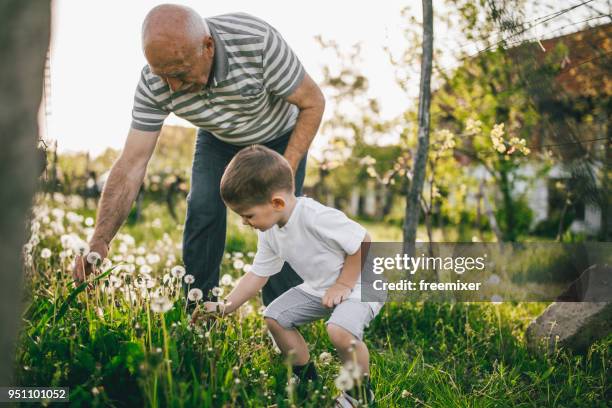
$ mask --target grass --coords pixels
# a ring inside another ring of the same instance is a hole
[[[325,364],[317,359],[323,351],[333,351],[322,321],[302,329],[323,379],[304,394],[287,388],[288,369],[285,362],[275,351],[264,328],[259,301],[253,301],[231,317],[212,321],[197,329],[189,328],[185,297],[179,289],[181,281],[170,273],[171,268],[179,264],[181,228],[166,215],[163,207],[148,205],[143,223],[125,227],[113,245],[114,264],[120,264],[90,289],[77,293],[72,286],[69,271],[72,257],[60,236],[71,234],[85,239],[88,221],[67,212],[83,213],[81,202],[41,203],[36,212],[33,239],[26,247],[28,305],[16,358],[16,378],[22,386],[70,386],[70,406],[165,407],[252,407],[275,406],[323,407],[332,406],[340,360]],[[372,379],[379,407],[606,407],[612,395],[609,382],[611,335],[593,345],[583,356],[559,349],[549,355],[529,353],[522,335],[529,321],[540,313],[546,305],[538,303],[498,304],[407,303],[386,305],[364,335],[371,352]],[[222,264],[222,273],[233,277],[223,289],[227,292],[252,258],[255,241],[253,234],[241,228],[231,216],[227,247],[231,247]],[[151,311],[151,291],[167,299],[173,306],[163,314]],[[373,224],[367,226],[379,240],[386,227]],[[152,268],[151,279],[144,279],[143,264]],[[52,250],[49,258],[43,257],[43,247]]]

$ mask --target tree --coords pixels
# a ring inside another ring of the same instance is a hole
[[[424,181],[429,147],[430,111],[431,97],[431,89],[430,91],[433,52],[433,10],[431,0],[423,0],[423,53],[421,63],[421,74],[419,98],[418,123],[418,146],[413,168],[412,179],[406,202],[406,213],[403,234],[404,243],[413,244],[416,240],[416,232],[420,210],[420,199]]]
[[[0,107],[0,142],[2,146],[0,153],[0,235],[2,239],[0,246],[0,262],[2,266],[0,277],[0,297],[4,303],[0,309],[0,385],[7,386],[11,384],[14,343],[21,315],[22,277],[21,249],[25,240],[26,220],[36,186],[37,170],[37,160],[36,147],[38,135],[37,116],[42,94],[44,65],[49,43],[50,29],[50,2],[29,0],[8,0],[0,3],[0,48],[3,52],[3,62],[0,66]]]

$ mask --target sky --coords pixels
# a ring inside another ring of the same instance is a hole
[[[133,95],[142,68],[146,63],[141,48],[140,28],[143,20],[149,9],[165,1],[141,0],[122,1],[116,0],[54,0],[50,54],[50,83],[48,87],[46,109],[41,110],[41,132],[46,139],[57,140],[60,152],[75,151],[88,151],[96,156],[108,147],[121,149],[130,126]],[[303,4],[275,1],[231,0],[206,2],[189,0],[179,2],[193,8],[205,17],[237,11],[243,11],[259,17],[276,27],[297,54],[307,71],[317,83],[322,79],[322,67],[336,63],[333,53],[323,52],[314,39],[317,34],[326,39],[333,39],[345,50],[359,41],[363,46],[359,70],[369,79],[371,96],[380,100],[382,119],[390,119],[418,104],[418,74],[408,95],[395,83],[395,73],[383,48],[386,46],[395,51],[401,50],[405,41],[401,33],[406,24],[399,11],[407,4],[411,4],[411,13],[421,19],[420,1],[379,1],[374,4],[368,1],[326,0],[311,0]],[[442,27],[435,27],[434,37],[437,44],[452,48],[458,36]],[[582,1],[551,2],[552,10],[560,9]],[[171,116],[164,123],[190,126],[187,121]],[[317,137],[310,151],[314,153],[325,143],[325,138]],[[435,12],[444,12],[444,3],[440,0],[434,0]],[[576,10],[574,18],[579,19],[581,10]],[[536,36],[545,35],[544,31],[535,31]]]

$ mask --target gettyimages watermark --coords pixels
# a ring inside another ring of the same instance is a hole
[[[544,302],[556,301],[575,302],[612,302],[612,242],[560,243],[418,243],[410,246],[395,242],[375,242],[362,245],[361,300],[369,302],[410,301],[469,302],[537,301]]]

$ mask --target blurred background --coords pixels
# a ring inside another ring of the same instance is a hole
[[[441,241],[610,240],[610,83],[611,35],[610,1],[556,2],[503,2],[444,1],[435,3],[431,142],[417,239]],[[273,24],[297,53],[309,73],[322,88],[327,100],[324,122],[310,151],[305,193],[368,224],[378,239],[401,241],[407,190],[411,180],[416,141],[421,43],[421,5],[410,2],[383,2],[374,7],[365,2],[312,2],[298,12],[271,2],[230,1],[207,4],[185,1],[204,16],[244,10]],[[140,25],[147,11],[161,1],[119,2],[69,2],[60,0],[53,3],[53,29],[40,114],[41,130],[49,159],[43,183],[46,193],[79,194],[94,209],[109,170],[119,153],[130,123],[133,94],[141,68],[146,63],[140,47]],[[182,224],[196,128],[172,115],[166,123],[131,221],[143,221],[143,211],[151,201],[165,206],[171,219]]]

